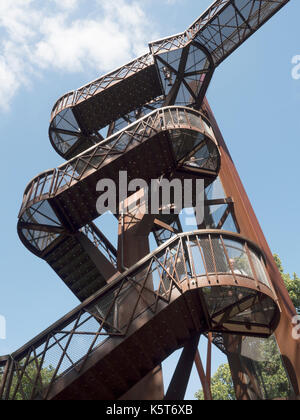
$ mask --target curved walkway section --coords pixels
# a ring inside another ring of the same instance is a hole
[[[217,230],[181,234],[173,238],[112,282],[18,351],[8,357],[0,358],[1,376],[0,399],[68,399],[71,394],[73,399],[117,399],[175,350],[180,347],[197,331],[203,333],[211,332],[269,336],[277,326],[279,318],[279,310],[275,293],[268,278],[263,254],[255,244],[239,235]]]
[[[158,179],[163,174],[181,170],[185,177],[206,176],[206,183],[212,182],[218,174],[220,163],[220,157],[215,138],[209,122],[203,115],[191,109],[183,107],[169,107],[156,110],[59,167],[41,174],[29,183],[25,191],[18,224],[18,233],[23,243],[31,252],[47,261],[73,293],[82,301],[106,284],[106,281],[116,273],[115,262],[115,251],[107,239],[90,223],[99,216],[95,205],[99,194],[96,187],[99,180],[109,178],[119,185],[119,171],[126,170],[129,180],[143,177],[145,170],[149,179]]]
[[[49,134],[53,146],[58,153],[65,158],[69,159],[99,141],[99,130],[126,114],[139,109],[152,100],[158,97],[164,97],[164,105],[175,105],[196,106],[199,110],[215,68],[290,0],[218,0],[205,12],[183,33],[154,42],[149,45],[150,53],[138,58],[116,70],[74,91],[67,93],[57,101],[52,110]]]
[[[155,111],[64,164],[57,169],[47,171],[31,181],[25,191],[19,217],[18,232],[25,245],[40,256],[45,250],[61,233],[70,232],[75,232],[99,216],[96,209],[97,194],[96,187],[99,180],[107,178],[115,180],[118,185],[119,170],[127,170],[128,180],[142,178],[148,164],[147,177],[151,180],[173,171],[181,169],[186,171],[191,175],[199,176],[204,175],[212,182],[218,174],[220,163],[220,154],[211,128],[206,118],[198,112],[188,108],[180,107],[169,107]],[[37,237],[40,230],[42,241]],[[45,240],[47,229],[49,233]]]

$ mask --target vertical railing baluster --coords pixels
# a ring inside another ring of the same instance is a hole
[[[253,274],[257,289],[260,289],[259,282],[255,267],[254,266],[251,255],[249,251],[249,249],[247,244],[245,241],[244,245],[246,252],[250,265],[251,269],[253,273]]]
[[[212,243],[211,234],[208,235],[210,247],[213,263],[215,271],[215,272],[217,283],[219,283],[219,279],[218,274],[216,263],[213,247]]]
[[[200,243],[198,235],[195,237],[197,237],[197,241],[201,256],[205,270],[208,283],[211,284],[207,267],[204,255],[202,250],[201,243]]]
[[[220,237],[223,248],[225,255],[226,258],[232,274],[234,278],[236,284],[238,284],[237,277],[236,279],[235,271],[230,259],[224,242],[223,239],[222,235],[220,235]]]
[[[187,236],[187,244],[188,254],[190,262],[190,266],[192,271],[192,276],[196,281],[196,272],[194,263],[194,259],[192,254],[191,251],[190,242],[190,238],[191,237]],[[189,284],[190,286],[190,281]]]

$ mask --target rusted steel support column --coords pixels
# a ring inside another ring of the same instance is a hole
[[[5,368],[4,374],[2,379],[1,390],[1,399],[5,400],[9,400],[10,396],[11,387],[13,379],[14,373],[14,363],[13,361],[10,357],[7,361]]]
[[[206,400],[212,400],[210,378],[207,371],[205,375],[205,373],[200,355],[198,350],[197,350],[195,359],[195,363],[198,373],[202,386],[205,401]]]
[[[298,395],[300,387],[300,340],[294,340],[292,336],[292,318],[297,313],[286,289],[280,273],[277,267],[272,254],[255,214],[237,171],[211,109],[205,98],[204,105],[208,114],[216,136],[221,153],[221,170],[219,175],[227,196],[233,197],[235,212],[240,228],[242,234],[257,243],[265,253],[267,269],[270,278],[278,296],[280,305],[282,310],[280,323],[275,334],[283,359],[286,368],[289,374],[290,378],[295,394]]]
[[[12,364],[12,360],[9,358],[8,358],[5,364],[5,366],[3,370],[3,373],[0,384],[0,400],[4,399],[4,397],[3,399],[5,387],[7,390],[9,387],[7,384],[7,380],[10,368]]]
[[[121,272],[132,266],[150,253],[149,241],[148,238],[154,223],[155,217],[147,214],[143,202],[139,202],[139,198],[143,197],[143,190],[126,199],[121,205],[121,208],[131,209],[124,214],[120,214],[119,219],[118,246],[118,267]],[[119,399],[124,400],[162,400],[164,396],[164,391],[162,371],[161,366],[158,366],[125,394]],[[133,306],[138,298],[137,292],[126,301],[126,306],[129,306],[128,311],[128,317],[130,313],[130,306]],[[153,288],[152,280],[150,276],[146,284],[148,288]],[[126,308],[122,309],[122,316],[126,316]]]
[[[245,357],[241,356],[241,342],[242,338],[237,336],[228,335],[224,335],[223,337],[231,372],[235,390],[235,394],[239,400],[263,400],[264,396],[261,389],[260,390],[260,385],[252,368],[251,361]]]
[[[119,219],[118,244],[118,267],[119,271],[124,271],[125,269],[130,267],[146,256],[150,251],[148,237],[154,224],[155,216],[149,215],[143,201],[139,202],[139,200],[143,200],[144,194],[143,190],[140,191],[126,199],[123,203],[120,204],[120,209],[125,209],[125,213],[120,212]],[[130,209],[127,212],[126,209]]]
[[[208,337],[207,352],[206,371],[206,376],[209,388],[210,390],[211,384],[211,371],[212,365],[211,367],[212,357],[212,344],[213,338],[212,333],[208,333]]]
[[[164,399],[167,400],[184,400],[185,395],[194,361],[197,350],[200,337],[200,334],[198,334],[187,342],[183,349],[183,350],[177,365],[168,389],[168,390]]]

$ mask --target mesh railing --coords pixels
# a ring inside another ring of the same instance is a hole
[[[186,31],[180,34],[163,39],[150,44],[151,50],[153,54],[160,54],[184,47],[189,43],[195,39],[211,55],[216,66],[221,62],[280,9],[290,1],[288,0],[216,0]]]
[[[93,296],[18,351],[5,359],[0,359],[1,385],[1,399],[37,399],[49,397],[54,384],[71,370],[75,369],[78,374],[82,371],[90,355],[102,345],[104,349],[110,337],[126,337],[135,320],[143,315],[149,322],[160,309],[159,302],[167,304],[172,300],[174,291],[184,293],[187,280],[189,288],[202,287],[207,288],[216,276],[225,275],[236,278],[236,284],[223,300],[223,306],[218,303],[212,311],[211,298],[207,302],[209,306],[209,315],[214,323],[214,330],[219,319],[219,328],[224,320],[228,323],[228,317],[249,309],[250,305],[257,304],[258,300],[253,300],[256,292],[268,283],[268,293],[272,295],[266,272],[262,255],[256,246],[238,235],[232,235],[223,231],[199,231],[189,234],[181,234],[173,238]],[[232,306],[239,307],[233,312],[227,310]],[[248,282],[244,290],[243,277]],[[249,289],[249,280],[252,284],[252,293]],[[224,292],[224,284],[220,289]],[[255,269],[259,263],[260,269]],[[238,294],[233,290],[238,288]],[[247,294],[249,300],[244,300]]]
[[[51,119],[55,118],[56,115],[62,111],[62,110],[75,105],[90,98],[95,95],[107,89],[116,83],[121,81],[138,72],[154,64],[152,54],[148,53],[119,68],[91,82],[75,91],[69,92],[61,97],[55,104],[52,110]]]
[[[117,267],[117,252],[116,250],[108,240],[97,227],[93,224],[88,224],[90,225],[87,225],[82,228],[82,232],[87,236],[94,245],[94,246],[100,250],[107,259],[111,262],[114,267]]]
[[[33,179],[26,188],[20,212],[21,216],[24,210],[40,200],[50,198],[56,195],[58,191],[69,187],[80,180],[103,167],[112,157],[126,153],[128,147],[137,146],[162,130],[183,129],[195,130],[202,133],[216,145],[216,142],[207,120],[198,111],[183,107],[169,107],[156,110],[127,127],[120,132],[114,134],[107,139],[101,142],[55,169],[46,172]],[[206,159],[210,164],[210,155]]]
[[[213,72],[216,67],[290,0],[216,0],[185,32],[150,43],[150,52],[136,59],[114,71],[91,82],[75,91],[70,92],[64,95],[57,101],[52,110],[50,131],[54,130],[50,135],[57,150],[64,155],[80,138],[81,131],[76,118],[70,109],[113,87],[133,75],[137,74],[143,70],[156,65],[158,74],[163,72],[165,64],[159,62],[153,58],[164,57],[174,50],[176,54],[186,47],[194,46],[190,50],[190,60],[196,49],[201,49],[205,57],[202,63],[209,63],[210,71],[206,73],[206,64],[199,72],[199,62],[195,64],[195,70],[199,77],[190,78],[190,72],[187,80],[181,80],[181,88],[176,100],[171,101],[178,105],[192,103],[193,94],[189,93],[189,82],[193,81],[194,87],[198,86],[196,90],[196,101],[199,105],[205,94]],[[165,77],[161,74],[161,84],[163,88],[159,94],[167,96],[169,91],[168,86],[172,86],[170,75]],[[132,81],[132,88],[135,88],[136,81]],[[153,80],[153,86],[158,81]],[[131,111],[135,107],[132,103]]]

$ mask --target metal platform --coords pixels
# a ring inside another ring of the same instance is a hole
[[[215,69],[222,62],[270,18],[286,4],[289,0],[217,0],[183,33],[151,43],[147,54],[59,99],[52,110],[49,133],[53,147],[67,162],[34,178],[26,187],[19,216],[18,231],[21,240],[30,251],[47,262],[82,303],[70,313],[12,355],[0,358],[0,399],[119,399],[131,392],[135,385],[158,367],[173,351],[190,346],[201,333],[224,352],[230,353],[229,337],[271,337],[281,319],[282,290],[270,274],[270,261],[253,237],[244,234],[248,227],[239,209],[245,206],[232,186],[239,183],[229,162],[230,158],[209,112],[203,101]],[[178,215],[160,213],[145,221],[136,217],[131,231],[117,211],[119,223],[119,244],[116,250],[94,223],[99,214],[96,208],[98,182],[107,178],[118,184],[119,171],[126,171],[129,180],[141,178],[148,182],[153,179],[202,179],[206,188],[204,222],[194,232],[184,233]],[[207,191],[221,173],[231,179],[226,197],[209,197]],[[209,382],[196,358],[199,372],[207,398]],[[153,232],[158,248],[149,253],[148,237]],[[231,232],[224,230],[229,217],[234,227]],[[238,384],[245,397],[249,383]],[[217,218],[213,213],[212,207],[223,210]],[[231,368],[243,373],[243,366],[236,365]],[[184,383],[178,395],[179,400],[183,395]],[[169,390],[167,396],[174,395],[174,390]]]

